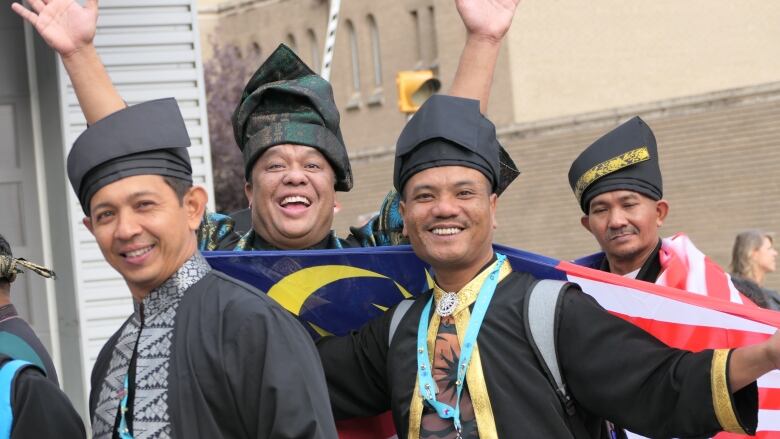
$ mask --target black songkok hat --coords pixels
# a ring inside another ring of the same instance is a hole
[[[269,148],[281,144],[296,144],[315,148],[325,156],[335,171],[336,177],[335,189],[339,191],[350,191],[353,181],[350,163],[339,125],[340,117],[335,104],[330,83],[315,73],[284,44],[280,45],[257,70],[246,85],[241,100],[232,117],[234,134],[237,144],[243,153],[246,180],[251,182],[251,171],[258,158]]]
[[[187,149],[191,144],[181,113],[175,99],[167,98],[138,104],[116,112],[90,126],[77,139],[67,158],[67,172],[72,186],[78,197],[85,215],[90,216],[89,204],[92,197],[100,188],[123,178],[139,175],[158,175],[177,178],[192,182],[192,170]]]
[[[647,124],[637,116],[624,123],[597,140],[582,152],[572,164],[568,176],[570,185],[583,211],[587,214],[591,200],[602,193],[619,190],[627,190],[637,192],[658,201],[663,195],[662,178],[659,163],[655,136]]]
[[[425,102],[404,128],[397,142],[394,170],[394,186],[398,192],[402,192],[404,185],[414,174],[433,167],[446,166],[462,166],[475,169],[483,173],[491,183],[494,192],[499,196],[520,173],[510,156],[498,142],[495,126],[480,113],[479,101],[443,95],[434,95]]]

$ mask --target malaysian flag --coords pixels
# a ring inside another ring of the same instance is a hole
[[[268,294],[301,319],[314,337],[329,334],[344,334],[377,316],[401,300],[428,290],[430,279],[427,266],[417,258],[408,246],[335,250],[274,252],[210,252],[204,253],[214,268],[252,284]],[[641,327],[672,347],[698,351],[704,349],[737,347],[766,340],[780,325],[780,313],[737,302],[742,300],[738,294],[721,297],[709,294],[708,287],[694,294],[670,286],[647,283],[603,272],[570,262],[555,259],[503,246],[495,245],[496,250],[507,255],[514,270],[530,272],[539,278],[567,280],[577,283],[609,311]],[[759,411],[758,437],[780,437],[780,375],[776,370],[759,379]],[[370,420],[355,420],[342,424],[341,438],[387,438],[393,436],[391,418],[386,415]],[[697,256],[686,244],[688,255],[674,263],[687,264],[686,282],[704,274],[706,287],[706,269],[698,273],[690,268]],[[717,438],[728,438],[736,436],[721,434]],[[711,264],[701,262],[705,268]]]

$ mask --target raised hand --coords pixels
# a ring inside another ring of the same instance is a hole
[[[503,38],[510,26],[516,9],[521,0],[455,0],[456,7],[467,30],[470,35],[498,42]]]
[[[13,3],[11,6],[14,11],[30,23],[50,46],[64,58],[68,57],[77,52],[86,46],[91,45],[95,35],[98,12],[98,0],[87,0],[83,7],[74,0],[28,0],[31,10],[18,3]]]

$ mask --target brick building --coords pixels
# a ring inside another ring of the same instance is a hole
[[[594,3],[569,0],[526,1],[522,3],[501,53],[488,113],[523,173],[500,201],[497,241],[565,259],[596,251],[596,242],[579,224],[580,212],[565,178],[571,161],[591,141],[633,115],[640,114],[656,132],[670,213],[663,234],[686,231],[701,249],[723,266],[728,265],[734,235],[742,229],[757,227],[780,232],[780,141],[777,121],[780,114],[780,49],[771,42],[780,41],[780,5],[759,1],[698,0],[681,3],[668,0],[644,3],[607,0]],[[340,232],[372,212],[390,185],[394,142],[405,120],[396,107],[395,72],[408,69],[433,68],[447,90],[454,74],[465,33],[452,0],[343,0],[331,79],[356,180],[355,190],[340,196],[343,208],[335,220]],[[201,34],[267,55],[280,41],[292,45],[306,63],[319,65],[326,26],[329,2],[318,0],[199,0]],[[769,275],[768,286],[780,289],[780,275]],[[204,41],[205,59],[210,54]]]

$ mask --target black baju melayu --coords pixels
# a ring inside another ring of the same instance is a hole
[[[125,392],[125,376],[129,382],[126,423],[136,439],[148,437],[211,438],[332,438],[336,436],[322,372],[311,338],[294,318],[271,299],[250,286],[211,269],[200,254],[196,254],[168,280],[149,294],[123,326],[104,346],[93,369],[90,411],[95,438],[113,438],[120,427],[120,401]]]
[[[729,350],[694,353],[670,348],[640,329],[608,313],[589,296],[573,285],[564,295],[561,306],[557,348],[563,376],[575,401],[578,417],[592,437],[606,437],[604,417],[643,435],[654,437],[710,435],[722,429],[753,432],[757,424],[757,389],[755,383],[731,395],[728,388],[727,370]],[[510,271],[502,268],[501,279],[483,322],[467,377],[466,388],[477,422],[476,432],[463,430],[466,438],[528,437],[560,438],[573,437],[570,422],[531,349],[525,336],[522,308],[523,298],[535,279],[530,274]],[[317,344],[325,371],[334,412],[337,418],[375,415],[391,408],[400,438],[434,437],[420,434],[421,419],[429,410],[416,389],[417,357],[416,339],[421,312],[432,291],[418,297],[401,321],[388,347],[388,334],[394,309],[348,336],[324,338]],[[488,268],[458,293],[467,303],[471,302],[487,273]],[[434,339],[444,333],[434,312],[428,335],[429,351]],[[457,331],[461,341],[464,327],[457,323]]]

